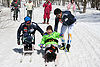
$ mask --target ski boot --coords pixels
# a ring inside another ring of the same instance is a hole
[[[63,50],[65,49],[65,43],[62,43],[62,47],[61,45],[60,49]]]
[[[49,24],[49,22],[46,23]]]
[[[62,47],[59,49],[64,50],[65,49],[65,45],[67,45],[64,43],[62,43]],[[68,45],[66,47],[66,49],[69,53],[70,44],[66,44]]]
[[[13,20],[15,21],[15,17]]]
[[[49,19],[47,19],[47,24],[49,24]]]
[[[66,49],[69,53],[69,48],[71,47],[69,43],[68,45],[67,43]]]
[[[42,23],[45,24],[45,22]]]
[[[46,19],[45,18],[43,24],[45,24]]]

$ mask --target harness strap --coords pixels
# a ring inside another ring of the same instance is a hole
[[[47,42],[52,42],[53,41],[58,43],[58,40],[54,39],[48,39],[44,42],[46,43]]]
[[[52,45],[51,46],[46,48],[45,50],[45,54],[47,50],[48,52],[48,49],[51,54],[51,52],[55,52],[57,49],[57,54],[58,52],[58,48]]]

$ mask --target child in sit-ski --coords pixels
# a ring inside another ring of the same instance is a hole
[[[58,40],[55,38],[62,38],[64,35],[61,33],[60,33],[53,31],[52,27],[53,26],[49,25],[46,30],[47,31],[43,36],[41,43],[38,45],[42,48],[45,43],[45,62],[47,63],[49,61],[55,61],[56,62],[57,61],[58,53]]]

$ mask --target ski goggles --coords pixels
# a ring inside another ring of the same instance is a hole
[[[30,21],[26,21],[27,24],[30,24],[32,22]]]

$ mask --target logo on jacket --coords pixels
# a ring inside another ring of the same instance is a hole
[[[27,32],[27,27],[24,27],[24,32]]]

